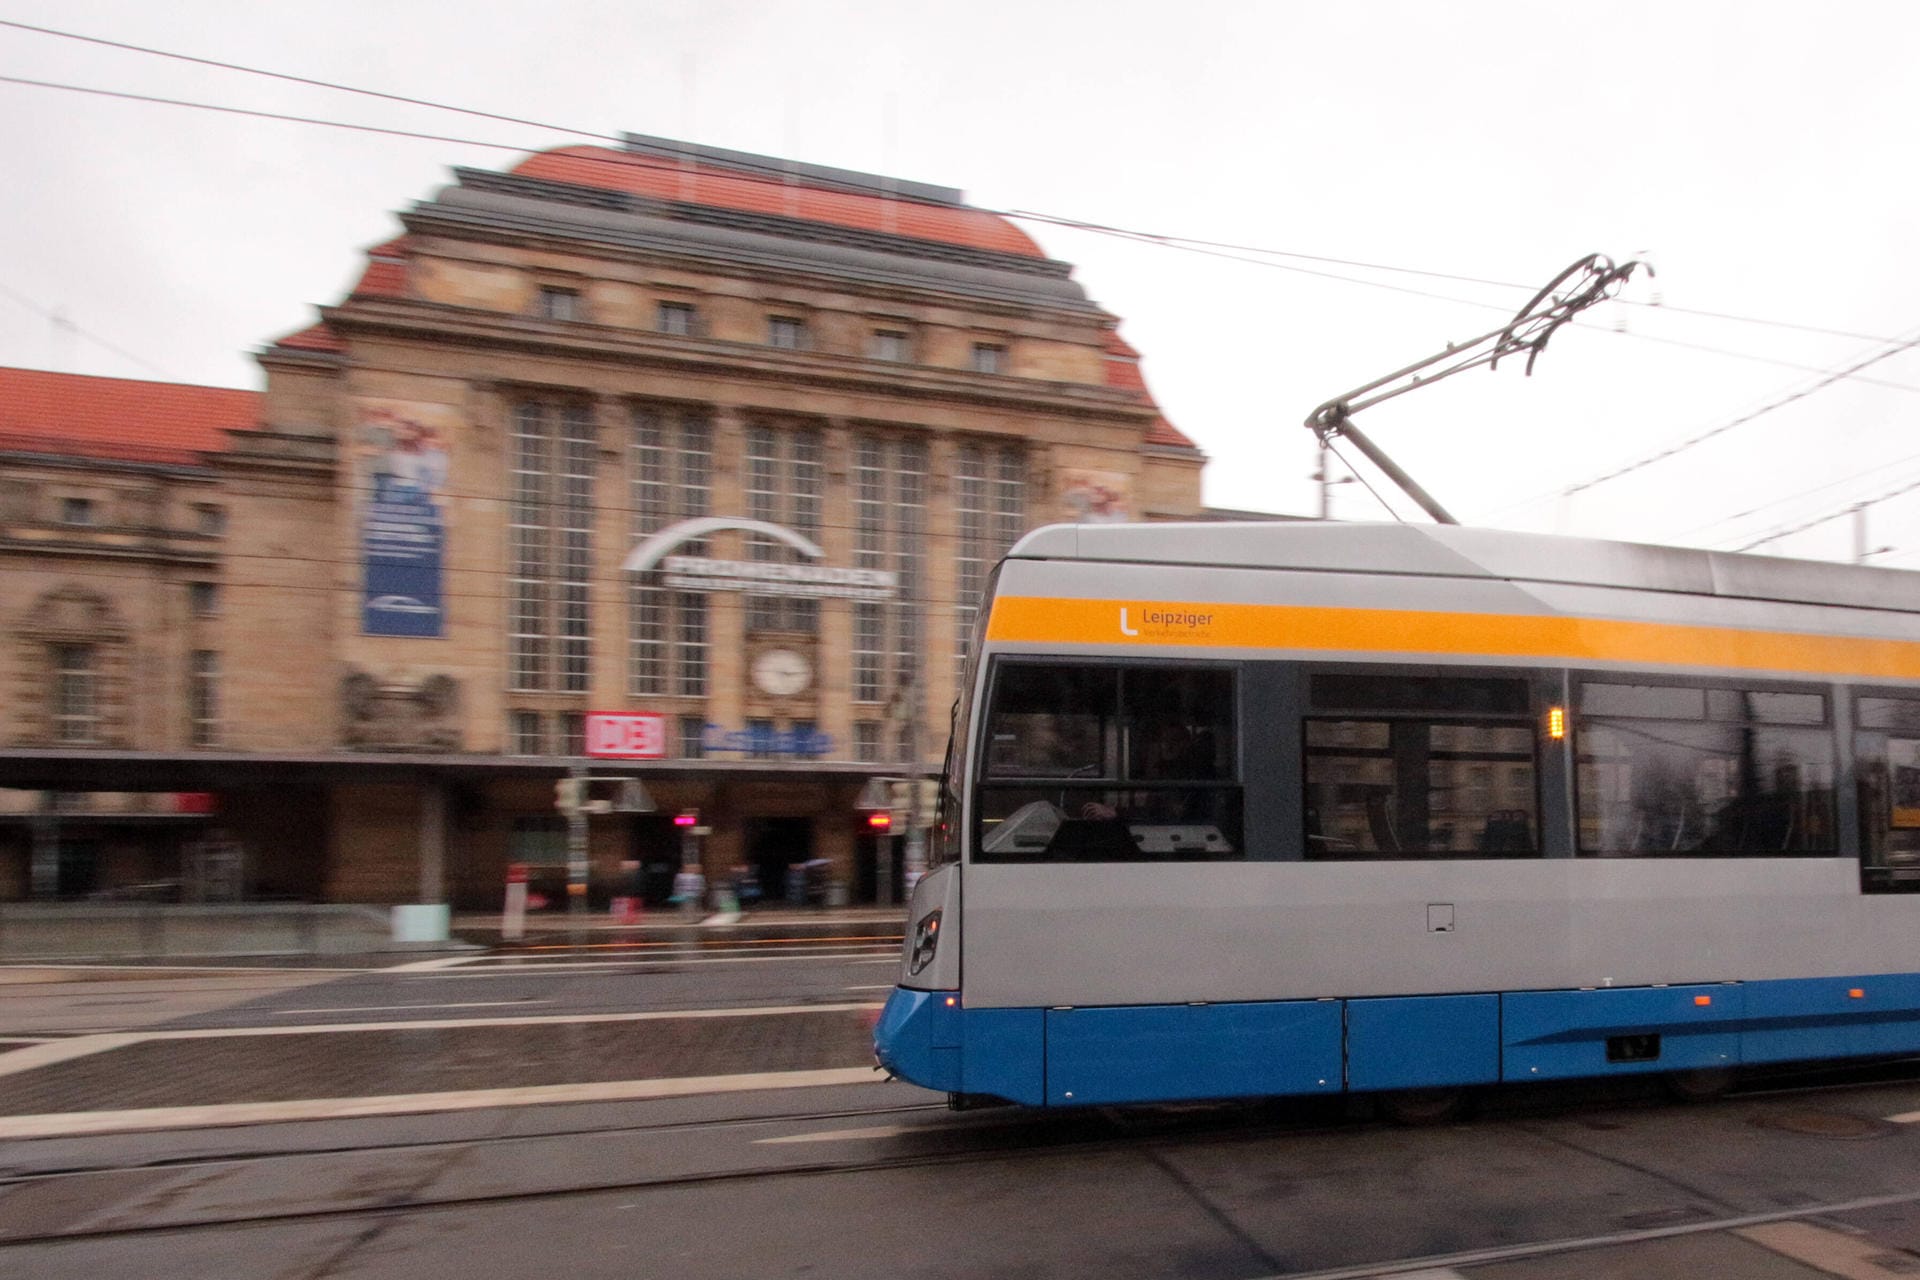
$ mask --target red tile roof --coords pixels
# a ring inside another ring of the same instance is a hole
[[[405,262],[376,258],[371,260],[359,281],[350,292],[350,296],[407,297],[407,268]]]
[[[225,430],[257,427],[261,401],[259,392],[0,367],[0,449],[167,464],[194,464],[200,453],[226,449]]]
[[[1132,392],[1136,398],[1158,409],[1139,366],[1139,352],[1118,335],[1117,330],[1110,330],[1105,345],[1105,382],[1107,386]],[[1198,446],[1163,417],[1158,416],[1145,435],[1144,442],[1149,445],[1197,450]]]
[[[911,200],[808,185],[801,181],[682,163],[585,144],[535,153],[511,170],[521,176],[640,195],[657,199],[789,217],[1032,257],[1045,257],[1033,240],[1009,221],[982,210],[921,203]]]
[[[328,352],[340,352],[345,350],[345,343],[330,326],[322,322],[276,340],[275,346],[294,349]]]

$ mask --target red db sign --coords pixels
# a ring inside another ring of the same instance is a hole
[[[592,757],[635,759],[657,759],[666,757],[666,717],[658,713],[642,712],[589,712],[586,717],[585,732],[587,754]]]

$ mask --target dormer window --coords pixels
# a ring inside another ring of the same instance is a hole
[[[695,307],[689,303],[673,301],[664,301],[658,304],[656,329],[661,333],[676,336],[691,336],[695,333],[696,317]]]
[[[1004,372],[1005,366],[1006,349],[1003,345],[990,343],[975,343],[972,348],[971,370],[978,373],[997,374]]]
[[[551,286],[540,286],[536,301],[536,307],[539,317],[546,320],[565,322],[577,321],[584,318],[581,295],[574,289]]]
[[[869,346],[870,355],[877,360],[896,362],[907,362],[910,358],[911,339],[909,332],[893,329],[880,329],[873,332]]]
[[[799,317],[775,315],[768,318],[768,344],[775,347],[792,350],[802,350],[806,344],[806,322]]]

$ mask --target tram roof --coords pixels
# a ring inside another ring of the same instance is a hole
[[[1294,521],[1052,525],[1030,532],[1008,552],[1009,559],[1073,560],[1363,574],[1432,576],[1583,585],[1920,613],[1920,574],[1905,570],[1457,526]]]

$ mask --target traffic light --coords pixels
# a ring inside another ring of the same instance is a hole
[[[699,821],[698,810],[689,810],[677,813],[673,820],[675,827],[684,829],[697,826]]]
[[[867,824],[871,833],[880,835],[889,834],[892,826],[892,820],[891,815],[887,810],[873,811],[867,815]]]

